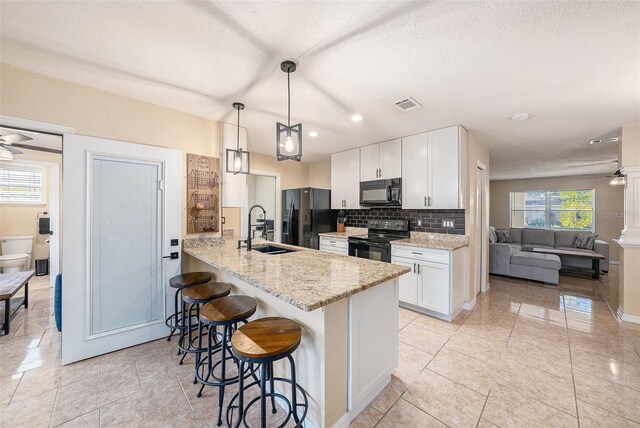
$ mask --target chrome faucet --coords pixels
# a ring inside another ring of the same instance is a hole
[[[264,219],[262,226],[266,230],[267,225],[266,220],[266,211],[263,206],[259,205],[260,204],[255,204],[249,208],[248,213],[248,224],[247,239],[243,241],[241,240],[238,241],[238,247],[239,249],[242,243],[246,243],[247,252],[248,251],[252,250],[252,227],[256,225],[251,225],[251,216],[253,209],[257,207],[261,209],[263,213]]]

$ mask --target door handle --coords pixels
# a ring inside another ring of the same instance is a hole
[[[177,252],[173,252],[169,254],[171,255],[161,257],[164,259],[178,259],[179,257],[179,253]]]

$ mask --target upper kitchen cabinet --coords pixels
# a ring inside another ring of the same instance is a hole
[[[331,158],[331,205],[332,209],[360,209],[359,198],[360,166],[360,148],[333,154]]]
[[[360,181],[371,181],[381,179],[400,178],[402,173],[402,144],[401,139],[398,139],[376,144],[360,148]]]
[[[229,123],[223,123],[222,138],[222,165],[221,169],[222,197],[222,207],[244,207],[246,183],[246,174],[236,174],[226,173],[226,149],[236,149],[237,145],[237,126]],[[247,132],[246,128],[240,127],[240,147],[247,150]]]
[[[460,126],[452,126],[408,137],[402,139],[402,147],[403,209],[465,209],[465,200],[467,165],[466,159],[467,155],[466,130]]]

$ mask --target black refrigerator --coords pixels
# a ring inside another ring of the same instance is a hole
[[[297,189],[282,190],[282,243],[315,249],[319,249],[319,240],[318,233],[335,231],[337,227],[337,220],[338,210],[331,210],[331,190],[312,188],[301,188]]]

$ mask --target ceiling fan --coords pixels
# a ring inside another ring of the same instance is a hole
[[[0,159],[5,160],[13,160],[15,154],[22,154],[24,153],[12,146],[15,143],[20,143],[26,141],[32,140],[32,138],[19,133],[13,133],[11,134],[0,135]]]

